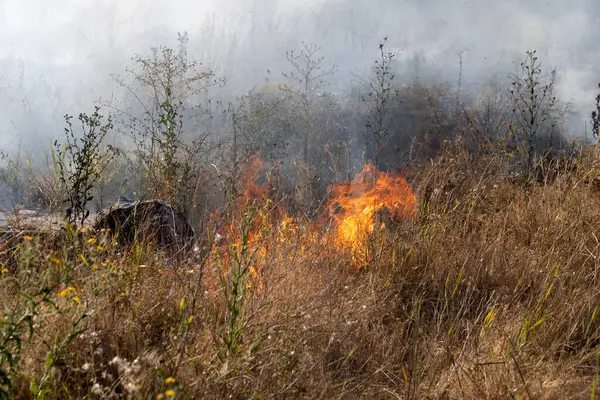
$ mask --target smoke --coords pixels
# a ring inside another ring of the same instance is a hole
[[[320,45],[326,62],[340,67],[330,89],[339,93],[351,85],[355,76],[366,73],[377,56],[377,46],[384,36],[388,36],[388,47],[397,54],[400,81],[440,79],[456,86],[461,55],[464,88],[478,88],[491,79],[509,84],[507,76],[524,57],[526,50],[536,49],[544,66],[557,68],[559,75],[558,90],[561,100],[572,102],[576,126],[582,126],[582,120],[588,117],[600,74],[597,62],[600,51],[599,32],[600,4],[593,0],[468,1],[427,0],[313,0],[300,2],[292,0],[176,0],[172,1],[2,0],[0,7],[0,148],[14,147],[20,143],[28,150],[42,150],[60,135],[64,126],[62,116],[66,113],[92,112],[95,100],[113,97],[115,85],[109,74],[123,72],[133,53],[149,54],[150,48],[162,45],[177,46],[177,32],[187,31],[189,35],[189,55],[228,80],[226,91],[232,95],[241,94],[266,81],[282,82],[281,73],[290,69],[285,59],[285,50],[296,49],[304,42]]]

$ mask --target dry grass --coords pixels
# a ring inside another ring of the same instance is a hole
[[[281,240],[273,233],[262,235],[268,246],[260,267],[249,270],[242,281],[239,347],[228,349],[223,340],[232,315],[218,274],[231,275],[233,259],[211,255],[205,263],[198,255],[177,263],[141,245],[125,251],[105,237],[87,233],[78,238],[34,236],[4,254],[0,290],[5,315],[0,330],[9,327],[8,311],[24,314],[28,303],[23,296],[45,286],[51,289],[47,296],[55,305],[41,303],[33,320],[33,337],[24,341],[19,364],[11,378],[14,398],[31,398],[31,380],[49,389],[46,398],[242,398],[374,398],[389,399],[432,398],[587,398],[594,396],[598,379],[600,280],[600,195],[594,186],[598,154],[593,148],[579,158],[577,171],[559,177],[552,185],[522,187],[503,178],[505,162],[500,156],[471,157],[459,150],[447,151],[418,173],[413,182],[420,202],[420,215],[372,239],[370,263],[360,271],[350,268],[350,257],[329,246],[313,243],[300,225],[297,240]],[[72,323],[85,313],[86,317],[75,328]]]

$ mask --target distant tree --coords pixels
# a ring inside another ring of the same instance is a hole
[[[509,110],[510,105],[507,98],[505,90],[494,82],[490,82],[486,86],[475,100],[474,105],[474,120],[477,131],[484,139],[498,140],[505,134],[510,115]]]
[[[591,114],[592,126],[592,130],[593,136],[597,141],[600,135],[600,93],[596,96],[595,101],[595,109]],[[600,84],[598,86],[600,89]]]
[[[179,34],[179,46],[178,50],[163,46],[153,50],[152,57],[136,55],[132,58],[138,68],[125,70],[134,83],[127,83],[123,77],[113,77],[136,101],[141,109],[141,115],[121,110],[125,116],[129,118],[129,128],[147,175],[149,192],[154,197],[163,198],[185,214],[189,213],[197,177],[194,162],[202,150],[209,134],[200,135],[196,132],[191,132],[191,126],[185,122],[194,117],[187,111],[195,106],[194,101],[211,86],[219,84],[221,80],[216,79],[212,71],[199,71],[200,64],[189,60],[187,54],[188,36]]]
[[[290,131],[274,129],[273,122],[277,123],[280,115],[283,111],[281,107],[282,101],[278,100],[268,101],[251,94],[238,99],[235,103],[230,101],[226,113],[229,124],[230,132],[224,137],[222,143],[227,146],[219,152],[220,162],[227,168],[224,176],[227,194],[234,197],[239,193],[240,185],[244,183],[242,177],[245,173],[244,169],[252,158],[258,155],[263,159],[270,162],[276,162],[285,156],[285,135]]]
[[[527,52],[526,60],[520,64],[520,69],[517,73],[510,75],[512,82],[509,92],[511,100],[513,113],[519,132],[526,142],[527,170],[530,174],[532,171],[536,148],[535,143],[540,132],[549,123],[553,130],[555,126],[556,108],[557,101],[554,92],[556,76],[556,71],[552,69],[549,73],[543,72],[535,50]]]
[[[288,79],[289,84],[284,85],[280,88],[286,92],[291,94],[300,101],[300,107],[304,121],[304,127],[302,153],[305,164],[309,164],[309,150],[311,146],[311,141],[314,135],[314,126],[313,119],[314,104],[319,95],[319,91],[324,89],[327,84],[326,77],[334,75],[337,71],[337,67],[335,64],[326,68],[323,67],[324,57],[319,57],[318,54],[321,48],[315,45],[308,45],[303,43],[303,47],[299,52],[291,51],[286,52],[286,57],[288,61],[293,68],[290,72],[283,73],[284,77]]]
[[[385,148],[390,135],[390,131],[388,125],[388,117],[392,99],[398,95],[397,91],[393,90],[392,84],[395,76],[391,68],[391,64],[395,55],[391,52],[385,51],[385,45],[387,41],[387,36],[379,45],[380,59],[376,60],[372,70],[373,74],[367,83],[368,87],[368,93],[363,99],[367,108],[366,139],[367,137],[367,156],[370,161],[378,165],[380,160],[380,156]]]

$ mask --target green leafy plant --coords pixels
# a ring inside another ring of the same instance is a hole
[[[232,356],[238,353],[242,347],[242,338],[244,333],[245,323],[245,303],[250,273],[250,267],[253,266],[256,249],[251,249],[249,245],[252,223],[255,216],[255,210],[253,204],[248,204],[240,220],[238,230],[240,238],[238,242],[230,243],[229,256],[230,262],[229,269],[225,274],[221,268],[219,276],[224,298],[227,304],[226,326],[224,331],[219,334],[226,348],[226,354],[220,354],[220,358],[224,360],[225,356]]]
[[[81,124],[82,134],[79,138],[75,135],[72,122],[72,116],[65,115],[65,121],[67,125],[65,129],[65,138],[66,142],[63,146],[55,140],[54,144],[56,151],[59,155],[56,159],[59,167],[59,176],[65,192],[65,200],[67,207],[64,215],[69,224],[83,224],[89,215],[88,204],[93,198],[95,185],[110,162],[118,152],[114,147],[110,146],[102,150],[102,143],[113,126],[110,116],[104,124],[103,116],[99,114],[99,109],[98,105],[91,116],[81,113],[78,118]]]
[[[47,304],[53,308],[57,307],[50,297],[51,289],[48,287],[44,287],[39,290],[21,296],[22,301],[11,309],[5,310],[3,315],[0,316],[0,399],[10,399],[13,386],[13,381],[19,370],[20,358],[22,348],[24,343],[32,338],[36,329],[35,319],[40,313],[40,305]]]
[[[75,338],[79,336],[87,330],[85,323],[88,316],[87,302],[83,313],[75,314],[71,322],[71,328],[67,336],[61,339],[57,337],[46,357],[44,364],[43,374],[39,381],[31,379],[30,392],[36,399],[44,400],[46,394],[51,391],[50,387],[53,381],[54,375],[54,368],[60,361],[63,354]],[[76,296],[73,296],[68,300],[78,304],[80,299]],[[64,309],[59,310],[63,312],[71,307]]]

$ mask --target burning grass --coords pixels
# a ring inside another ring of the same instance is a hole
[[[405,219],[414,215],[416,208],[416,199],[411,187],[403,176],[395,176],[378,170],[372,164],[368,164],[350,183],[335,185],[332,189],[332,198],[329,205],[329,209],[335,222],[334,235],[334,242],[342,248],[350,251],[357,262],[364,263],[368,261],[367,246],[368,239],[377,229],[382,230],[387,228],[386,224],[391,220]],[[384,213],[389,218],[374,218],[380,213]]]
[[[576,398],[593,396],[597,384],[600,337],[598,277],[600,253],[600,202],[593,184],[598,172],[596,149],[579,158],[577,171],[557,178],[553,185],[521,187],[504,178],[504,161],[500,156],[475,158],[460,150],[444,153],[415,176],[412,189],[403,178],[367,168],[351,183],[332,187],[328,213],[310,222],[293,216],[252,177],[252,195],[240,190],[240,204],[214,218],[209,237],[222,236],[218,243],[181,261],[162,256],[143,242],[125,250],[103,233],[85,232],[64,235],[49,242],[41,234],[30,234],[15,247],[3,252],[0,283],[2,367],[15,398],[29,398],[45,392],[46,398],[307,398]],[[14,368],[8,369],[8,353]]]

